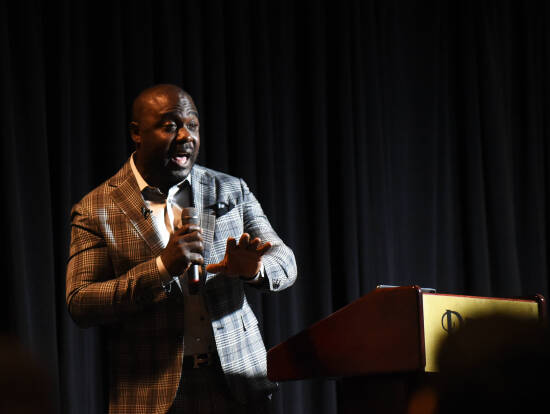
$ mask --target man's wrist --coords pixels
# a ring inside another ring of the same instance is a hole
[[[240,276],[239,277],[241,280],[246,281],[252,281],[258,278],[260,274],[260,271],[258,271],[258,273],[250,277]]]
[[[247,278],[245,277],[241,277],[241,279],[247,283],[254,284],[258,283],[263,279],[265,270],[263,264],[264,263],[262,263],[258,272],[252,277]]]
[[[156,261],[157,267],[159,271],[161,283],[164,285],[171,282],[173,279],[163,262],[161,256],[157,256]]]

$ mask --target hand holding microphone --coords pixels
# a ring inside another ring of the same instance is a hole
[[[200,222],[196,208],[184,208],[182,211],[182,226],[172,233],[166,247],[161,254],[161,259],[168,272],[174,277],[188,271],[189,287],[190,293],[196,293],[200,284],[199,266],[204,263],[203,254],[204,248],[203,243],[202,230],[199,224]]]

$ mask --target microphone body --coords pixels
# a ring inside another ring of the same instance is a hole
[[[199,265],[192,264],[187,272],[188,278],[188,283],[189,293],[194,294],[198,293],[200,289],[200,280]],[[200,221],[197,209],[192,207],[187,207],[182,209],[182,214],[181,219],[182,225],[189,224],[195,224],[200,225]]]

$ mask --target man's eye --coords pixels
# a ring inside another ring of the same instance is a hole
[[[196,130],[198,126],[198,124],[194,122],[191,122],[187,124],[187,128],[190,130]]]
[[[175,132],[177,130],[177,126],[174,124],[169,124],[167,125],[166,125],[162,128],[167,132]]]

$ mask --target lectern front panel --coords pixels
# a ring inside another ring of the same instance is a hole
[[[423,293],[424,336],[426,364],[425,372],[437,372],[438,368],[436,363],[437,353],[442,342],[446,337],[469,319],[492,315],[507,316],[517,318],[523,318],[535,321],[539,319],[539,306],[537,302],[532,300],[491,298],[443,294]]]

